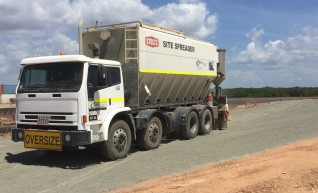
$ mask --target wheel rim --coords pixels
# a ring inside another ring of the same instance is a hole
[[[158,139],[159,135],[159,128],[158,124],[154,123],[151,123],[148,130],[148,134],[149,138],[152,143],[156,143]]]
[[[120,128],[118,129],[114,132],[113,139],[113,145],[114,149],[115,149],[119,152],[124,152],[126,144],[127,144],[127,134],[124,129]]]
[[[205,129],[208,130],[211,128],[211,118],[208,114],[205,118]]]
[[[190,129],[191,133],[195,133],[197,129],[197,121],[196,116],[195,118],[194,116],[190,118]]]

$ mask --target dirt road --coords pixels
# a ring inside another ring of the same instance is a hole
[[[23,143],[13,143],[7,138],[0,138],[0,192],[97,192],[108,191],[131,186],[139,182],[151,179],[186,171],[192,171],[206,165],[216,164],[283,145],[289,144],[298,140],[312,138],[318,136],[318,100],[300,100],[298,101],[286,101],[261,105],[257,108],[240,110],[233,113],[229,128],[221,131],[214,131],[209,135],[199,136],[195,139],[187,141],[177,140],[162,143],[158,149],[151,151],[142,151],[134,149],[126,159],[113,162],[104,162],[96,152],[84,149],[69,153],[56,153],[47,155],[40,151],[23,149]],[[240,192],[249,192],[248,188]],[[244,165],[244,161],[237,164]]]
[[[273,192],[277,193],[304,192],[309,192],[313,193],[318,192],[318,138],[303,141],[287,146],[251,156],[218,164],[200,169],[192,172],[182,173],[154,180],[150,180],[115,192],[120,193],[147,193],[154,192],[177,193],[191,192],[192,193],[208,193],[212,192],[233,193],[252,193]]]

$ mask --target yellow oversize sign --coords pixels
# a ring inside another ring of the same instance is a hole
[[[24,147],[27,148],[39,149],[56,150],[62,150],[61,133],[62,132],[56,131],[39,131],[29,130],[25,130],[24,135]]]

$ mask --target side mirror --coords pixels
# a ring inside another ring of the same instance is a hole
[[[94,100],[94,93],[96,89],[97,88],[93,86],[92,83],[87,83],[87,87],[88,95],[89,100]]]
[[[89,89],[93,89],[94,88],[92,84],[93,83],[87,83],[88,90]]]
[[[98,70],[98,85],[101,86],[106,86],[106,67],[102,66],[103,65],[99,65]]]

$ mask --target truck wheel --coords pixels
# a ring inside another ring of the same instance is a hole
[[[192,111],[188,116],[187,120],[186,127],[181,129],[181,133],[184,138],[187,139],[195,138],[197,135],[199,127],[199,120],[197,115],[195,111]]]
[[[159,118],[157,117],[152,117],[148,123],[147,128],[142,130],[140,133],[139,139],[140,145],[143,149],[148,150],[153,149],[158,147],[161,141],[162,137],[162,124]]]
[[[204,135],[210,133],[210,132],[212,129],[213,120],[211,112],[209,109],[206,109],[203,114],[202,116],[201,125],[199,129],[199,134]]]
[[[108,133],[108,140],[101,143],[101,151],[103,156],[107,159],[111,160],[115,160],[120,159],[126,157],[129,151],[131,144],[131,133],[130,129],[128,125],[125,121],[121,120],[116,120],[111,126]]]

